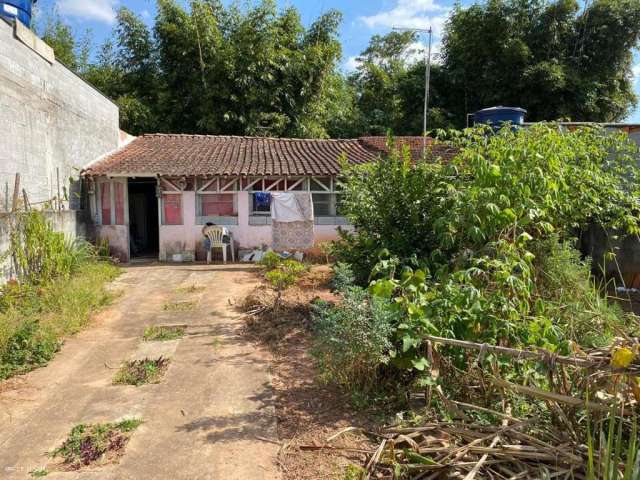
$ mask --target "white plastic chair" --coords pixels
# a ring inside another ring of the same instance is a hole
[[[210,241],[210,248],[207,253],[207,264],[211,264],[212,252],[213,248],[221,248],[223,256],[223,263],[227,264],[227,246],[230,246],[231,249],[232,261],[235,262],[235,251],[233,238],[229,232],[227,232],[225,228],[217,226],[207,227],[204,233]],[[224,235],[228,235],[230,239],[230,243],[224,243]]]

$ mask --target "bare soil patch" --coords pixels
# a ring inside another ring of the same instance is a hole
[[[316,266],[292,288],[284,292],[282,305],[276,314],[269,307],[275,299],[275,293],[265,284],[258,287],[246,298],[242,308],[249,313],[246,320],[245,334],[254,341],[268,347],[273,355],[272,381],[276,399],[275,405],[278,422],[278,436],[282,444],[278,459],[285,480],[343,479],[349,465],[361,465],[366,457],[365,452],[375,448],[369,439],[356,431],[341,432],[355,425],[365,428],[374,424],[370,412],[358,411],[350,406],[350,399],[337,389],[318,381],[314,360],[311,356],[310,305],[316,299],[335,301],[340,299],[330,291],[329,284],[331,273],[329,266]],[[338,433],[337,438],[328,440]]]

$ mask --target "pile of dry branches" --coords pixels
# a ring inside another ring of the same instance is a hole
[[[417,479],[458,478],[468,480],[476,478],[515,479],[546,478],[583,478],[587,457],[587,450],[563,441],[551,432],[537,432],[535,437],[526,432],[529,422],[505,418],[502,426],[492,426],[459,422],[435,422],[416,427],[395,427],[385,430],[379,447],[371,456],[367,466],[367,478],[391,479],[399,477]]]

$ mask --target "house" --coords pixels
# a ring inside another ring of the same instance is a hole
[[[249,248],[272,245],[273,233],[268,194],[278,192],[309,192],[313,203],[313,243],[336,239],[338,226],[348,228],[348,222],[340,213],[340,191],[336,179],[340,172],[342,160],[352,165],[374,161],[386,148],[386,137],[372,137],[341,140],[297,139],[169,134],[152,134],[138,137],[125,146],[86,167],[83,174],[89,181],[90,205],[98,238],[108,241],[112,252],[124,261],[137,256],[156,256],[161,260],[171,260],[174,254],[194,254],[197,259],[205,258],[202,229],[208,222],[228,227],[238,248]],[[396,144],[408,147],[414,158],[422,155],[423,137],[399,137]]]

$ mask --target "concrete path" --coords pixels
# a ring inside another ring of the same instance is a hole
[[[81,472],[52,472],[45,478],[64,479],[181,479],[270,480],[280,478],[275,462],[277,452],[275,419],[268,370],[268,358],[239,336],[242,320],[231,304],[233,299],[240,299],[256,284],[255,276],[247,267],[231,266],[147,266],[129,267],[113,286],[124,293],[111,307],[97,315],[91,327],[66,342],[61,352],[48,366],[0,385],[0,478],[30,478],[29,471],[52,465],[45,453],[59,446],[75,424],[113,421],[132,416],[143,418],[144,423],[133,435],[120,462]],[[161,355],[171,357],[171,364],[161,384],[138,387],[112,386],[112,379],[118,365],[128,359]],[[185,338],[169,342],[142,342],[141,338],[146,325],[188,325]],[[193,302],[189,311],[166,307],[177,302]]]

